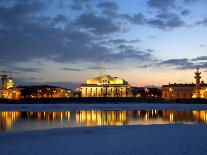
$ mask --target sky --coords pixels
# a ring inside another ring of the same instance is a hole
[[[194,76],[195,68],[199,66],[202,73],[202,80],[207,81],[207,0],[132,0],[128,1],[114,0],[61,0],[57,1],[53,0],[0,0],[0,71],[6,70],[13,76],[16,85],[35,84],[47,84],[63,86],[71,88],[78,87],[79,84],[85,82],[85,80],[105,74],[122,78],[129,82],[132,86],[143,86],[150,85],[161,86],[169,83],[191,83],[195,81]]]

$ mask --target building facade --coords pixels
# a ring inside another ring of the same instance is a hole
[[[50,86],[46,85],[42,85],[36,86],[38,85],[32,86],[22,86],[14,87],[14,83],[12,78],[4,71],[1,76],[2,84],[2,86],[0,90],[0,98],[7,99],[17,100],[23,98],[66,98],[73,97],[74,95],[72,90],[60,87]]]
[[[203,98],[207,99],[207,84],[202,81],[203,82],[200,82],[201,76],[201,72],[199,72],[199,68],[197,68],[197,72],[195,72],[195,82],[197,83],[187,84],[181,84],[183,83],[178,84],[176,83],[167,85],[163,85],[162,88],[162,98],[169,100],[174,99],[184,99],[199,98]]]
[[[192,98],[194,90],[195,90],[195,84],[181,84],[173,83],[175,84],[163,85],[162,88],[162,98],[169,100],[174,99],[188,99]]]
[[[66,89],[66,88],[51,86],[45,85],[41,85],[39,86],[22,86],[18,87],[21,91],[21,98],[66,98],[73,97],[73,91],[70,89]]]
[[[81,97],[132,97],[131,87],[128,83],[128,82],[123,79],[116,77],[112,77],[109,75],[104,75],[92,79],[86,80],[86,83],[80,85]]]

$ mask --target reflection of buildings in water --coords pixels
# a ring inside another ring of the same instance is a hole
[[[186,111],[164,110],[165,111],[159,110],[138,110],[134,111],[120,110],[107,111],[103,110],[82,110],[80,111],[76,111],[54,112],[20,112],[10,111],[0,112],[0,122],[1,126],[0,131],[4,131],[12,129],[13,125],[19,120],[24,121],[33,120],[38,121],[42,120],[46,123],[52,124],[55,121],[60,125],[64,123],[68,124],[68,128],[72,122],[73,127],[80,126],[93,126],[114,125],[137,124],[154,124],[177,123],[195,123],[193,122],[207,123],[207,111]]]
[[[0,131],[5,131],[11,129],[13,124],[14,124],[16,120],[20,119],[21,115],[21,112],[9,111],[8,112],[6,111],[4,112],[0,112],[0,122],[1,126]]]
[[[118,111],[110,111],[92,110],[86,110],[88,111],[83,110],[83,111],[76,112],[76,123],[81,125],[92,126],[112,125],[123,125],[127,121],[126,112],[127,114],[126,110]]]
[[[192,112],[194,117],[195,117],[196,121],[201,122],[207,123],[207,111],[194,111]]]
[[[62,122],[64,120],[70,120],[70,111],[66,111],[64,112],[25,112],[24,117],[26,117],[28,119],[32,119],[43,120],[47,120],[48,122],[56,120],[60,120]]]

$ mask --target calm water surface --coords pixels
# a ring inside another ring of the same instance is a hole
[[[16,131],[31,130],[48,129],[52,128],[75,127],[98,126],[121,125],[140,125],[163,124],[177,124],[175,123],[192,124],[196,123],[207,124],[207,111],[188,111],[166,110],[115,110],[111,111],[103,110],[78,110],[76,111],[49,112],[28,112],[8,111],[4,111],[0,112],[0,132]]]

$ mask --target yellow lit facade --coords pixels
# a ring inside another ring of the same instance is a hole
[[[9,78],[7,85],[7,89],[13,88],[14,87],[14,83],[12,78]]]
[[[197,68],[197,72],[195,72],[195,74],[196,84],[178,84],[174,83],[176,84],[163,85],[162,88],[162,98],[169,100],[174,99],[184,99],[199,98],[203,98],[207,99],[207,84],[203,83],[205,82],[200,82],[201,76],[200,77],[201,72],[199,72],[199,68]]]
[[[131,89],[131,88],[128,83],[123,79],[121,79],[117,77],[112,77],[109,75],[102,75],[104,76],[97,77],[93,79],[86,80],[86,84],[81,84],[80,87],[81,93],[81,97],[130,97],[132,96]]]

